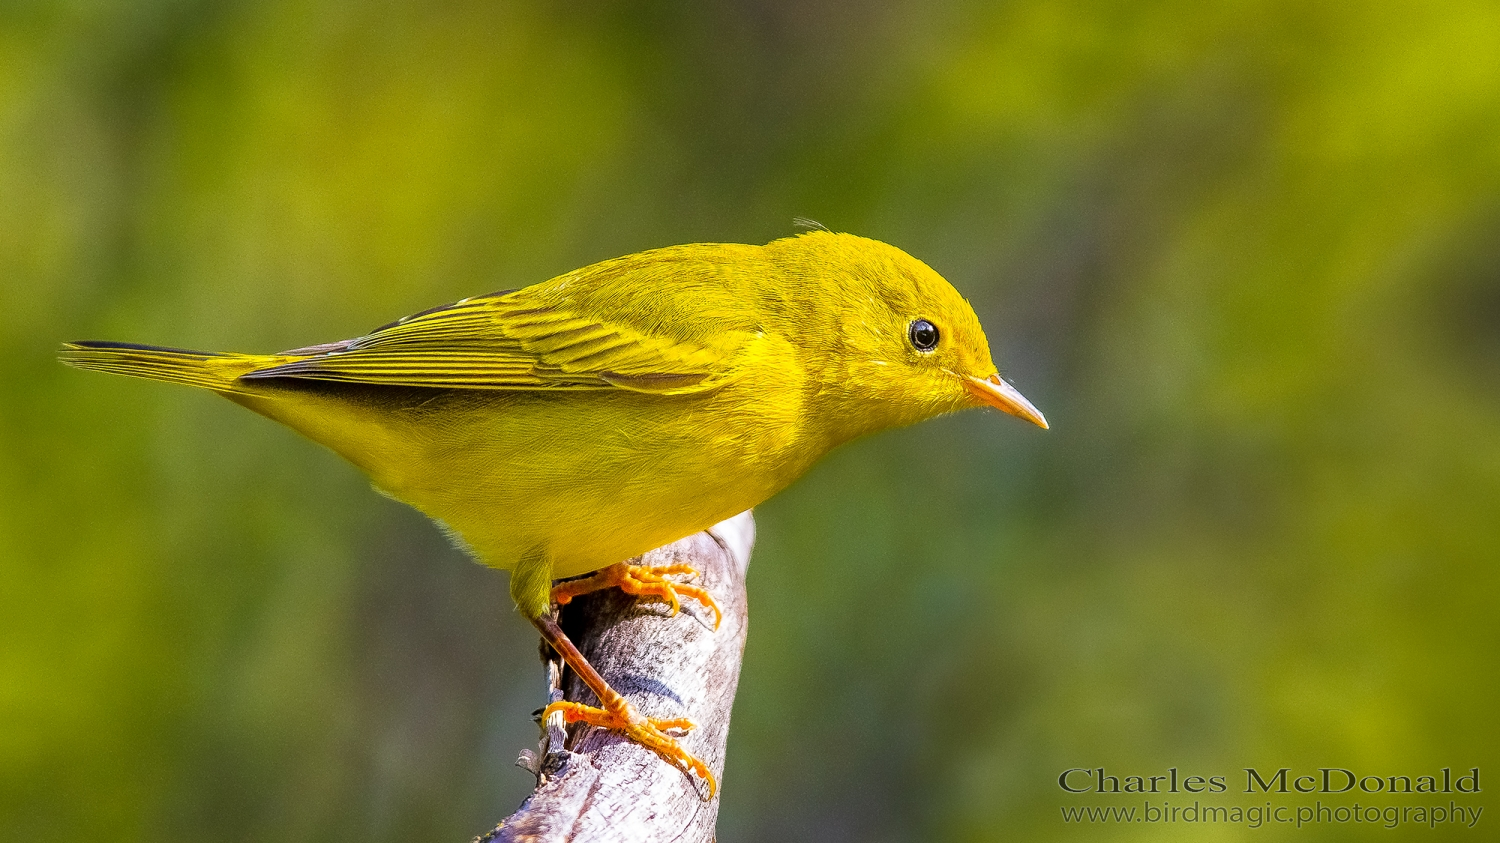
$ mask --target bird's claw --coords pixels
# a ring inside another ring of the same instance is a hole
[[[699,573],[694,567],[681,564],[650,566],[616,563],[586,577],[561,583],[553,587],[551,595],[553,601],[564,606],[577,596],[616,586],[627,594],[658,599],[668,604],[674,616],[681,610],[680,597],[690,597],[700,602],[714,613],[714,630],[718,629],[722,621],[722,612],[708,591],[698,586],[667,581],[666,576],[683,575],[695,576]]]
[[[633,706],[621,699],[615,707],[600,708],[569,701],[553,702],[545,708],[542,716],[544,720],[553,713],[561,713],[566,723],[584,723],[618,732],[635,742],[651,750],[670,763],[687,773],[697,775],[705,781],[708,787],[707,800],[713,798],[717,788],[716,779],[705,763],[686,751],[666,730],[687,731],[697,727],[687,718],[665,719],[649,718],[639,714]]]

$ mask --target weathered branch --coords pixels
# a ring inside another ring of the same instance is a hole
[[[644,555],[641,565],[689,564],[702,573],[702,583],[723,610],[723,624],[714,632],[711,611],[689,598],[674,618],[664,603],[638,600],[612,589],[576,598],[559,616],[564,630],[606,680],[651,718],[691,718],[698,726],[678,741],[722,778],[729,721],[747,629],[745,574],[755,531],[752,517],[747,511],[708,530]],[[705,800],[706,784],[648,750],[612,732],[581,725],[563,728],[561,715],[554,715],[546,724],[538,753],[524,752],[520,763],[538,775],[538,787],[517,811],[475,843],[562,843],[675,841],[682,843],[713,841],[719,799]],[[597,699],[543,646],[552,700],[566,699],[597,705]]]

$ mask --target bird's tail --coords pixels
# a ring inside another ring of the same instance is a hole
[[[110,341],[78,341],[64,344],[59,354],[61,362],[77,368],[111,373],[197,387],[224,393],[236,393],[245,391],[238,386],[240,376],[275,361],[267,356],[217,352],[204,352]]]

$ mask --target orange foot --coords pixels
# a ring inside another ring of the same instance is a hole
[[[619,732],[631,740],[648,748],[668,762],[688,773],[695,773],[706,781],[708,787],[707,799],[711,800],[716,792],[716,780],[707,766],[680,746],[675,739],[664,732],[669,729],[686,731],[696,727],[689,719],[654,719],[643,716],[629,703],[616,694],[607,701],[604,709],[568,701],[553,702],[543,710],[543,719],[555,712],[561,712],[567,723],[583,723]]]
[[[674,615],[680,610],[679,595],[696,599],[714,612],[714,629],[718,628],[722,619],[721,610],[708,592],[701,587],[666,581],[667,575],[697,575],[699,571],[687,565],[647,566],[616,563],[598,571],[587,577],[562,583],[552,588],[552,601],[564,606],[577,596],[616,586],[630,595],[656,598],[669,604]]]

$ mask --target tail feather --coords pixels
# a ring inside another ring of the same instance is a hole
[[[216,352],[205,352],[110,341],[78,341],[64,344],[59,354],[61,362],[77,368],[180,384],[226,393],[246,392],[237,385],[240,376],[274,361],[266,356]]]

